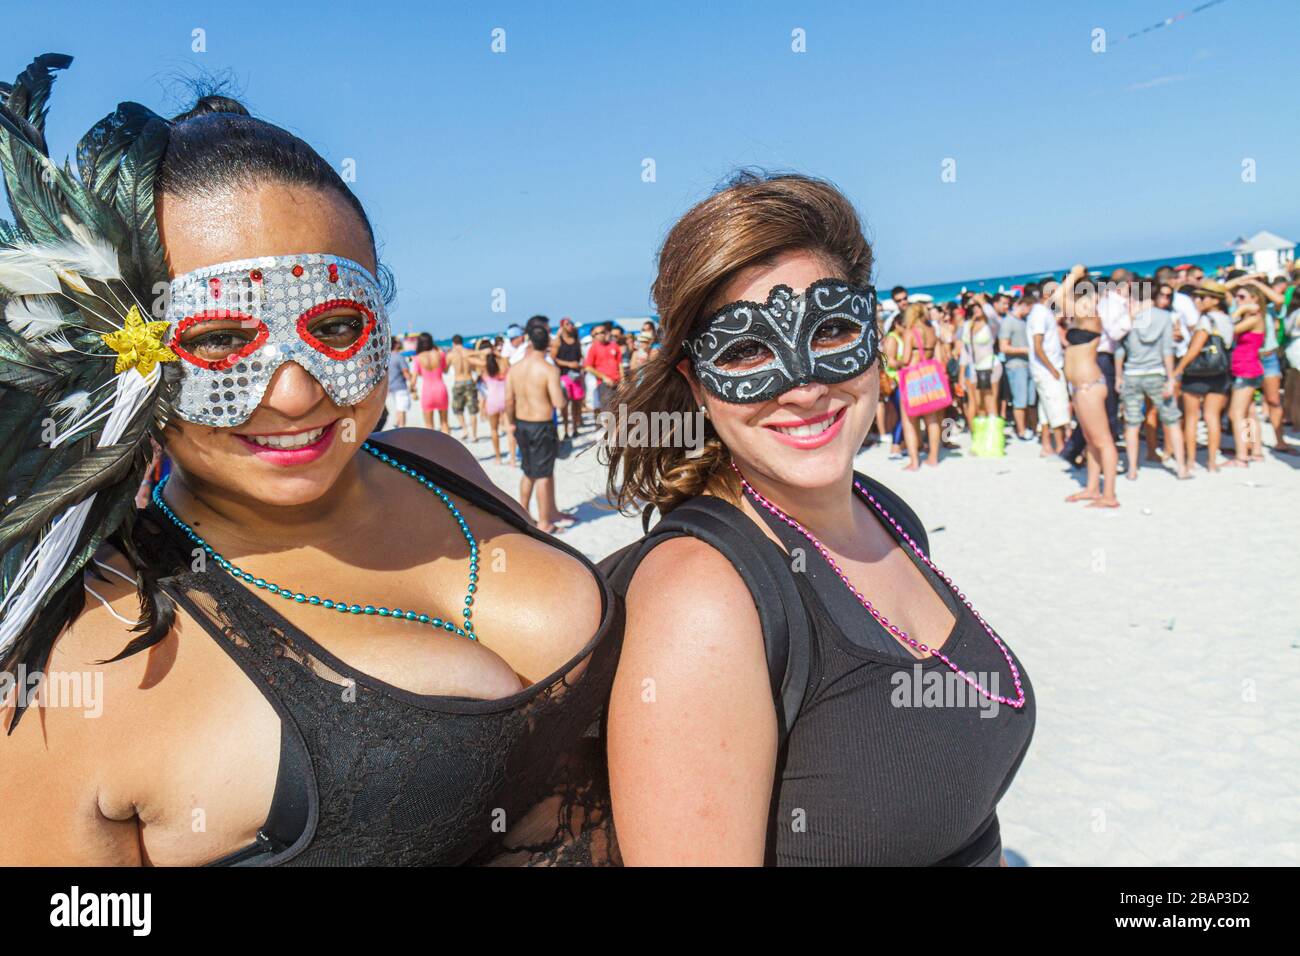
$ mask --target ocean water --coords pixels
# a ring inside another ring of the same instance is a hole
[[[1015,286],[1048,278],[1062,278],[1068,273],[1070,265],[1058,269],[1040,272],[1008,275],[929,285],[908,286],[909,292],[930,294],[937,303],[956,299],[963,290],[975,292],[993,292],[1008,290]],[[1123,267],[1138,275],[1149,276],[1161,265],[1177,266],[1185,263],[1199,266],[1212,276],[1217,268],[1233,266],[1233,254],[1228,251],[1210,253],[1178,255],[1156,259],[1089,265],[1090,272],[1108,274],[1117,268]],[[878,285],[880,296],[886,298],[890,287],[896,283]]]

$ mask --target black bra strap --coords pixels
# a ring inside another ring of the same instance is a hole
[[[242,648],[220,632],[216,625],[193,601],[179,581],[169,579],[161,582],[161,586],[183,611],[201,627],[254,684],[274,710],[281,721],[281,749],[276,781],[268,816],[259,831],[256,843],[214,861],[207,865],[227,865],[260,863],[295,844],[301,845],[315,828],[316,783],[314,773],[301,730],[266,677],[249,658],[250,651]]]

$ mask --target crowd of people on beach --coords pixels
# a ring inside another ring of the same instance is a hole
[[[572,318],[563,317],[553,335],[548,317],[535,314],[523,326],[511,325],[500,336],[483,336],[467,344],[462,334],[453,335],[450,348],[442,349],[427,332],[408,338],[392,336],[389,362],[387,411],[392,427],[403,427],[417,403],[425,426],[451,434],[450,413],[456,417],[461,440],[477,444],[481,416],[495,463],[522,468],[520,502],[528,510],[536,494],[538,528],[551,534],[573,525],[574,515],[559,510],[555,502],[554,463],[565,441],[571,441],[582,431],[589,410],[593,415],[610,404],[610,396],[623,378],[645,363],[659,347],[657,325],[648,319],[634,336],[614,322],[594,325],[585,344]],[[452,373],[452,387],[449,395],[444,375]]]
[[[1274,453],[1293,454],[1300,450],[1285,441],[1285,429],[1300,422],[1300,267],[1274,276],[1222,268],[1211,279],[1196,265],[1161,266],[1148,278],[1121,268],[1099,275],[1079,264],[1059,280],[1051,276],[995,293],[966,291],[944,303],[897,285],[880,305],[881,399],[867,447],[888,442],[890,459],[905,460],[903,471],[938,465],[959,432],[969,432],[975,454],[999,456],[1007,441],[1040,442],[1042,457],[1058,456],[1086,473],[1084,487],[1066,499],[1100,507],[1117,507],[1117,476],[1136,481],[1142,460],[1172,469],[1180,480],[1192,477],[1200,447],[1205,449],[1202,467],[1209,472],[1263,460],[1266,419]],[[553,468],[558,449],[607,405],[614,388],[660,348],[658,327],[648,319],[634,335],[613,322],[595,325],[586,338],[567,316],[553,333],[548,318],[535,314],[526,324],[468,342],[458,333],[445,350],[428,333],[391,339],[388,413],[399,428],[417,406],[426,426],[450,433],[453,414],[462,440],[477,443],[482,419],[495,462],[522,467],[521,500],[526,509],[535,490],[542,530],[566,529],[575,519],[554,506]],[[510,388],[510,370],[531,355],[556,374],[533,377],[528,363]],[[453,383],[449,394],[443,376],[450,370]]]
[[[1053,277],[995,294],[966,292],[950,302],[915,301],[906,288],[894,286],[880,320],[885,368],[875,441],[889,441],[892,457],[908,459],[905,470],[938,463],[944,448],[955,448],[953,429],[971,431],[975,452],[997,455],[1006,439],[1041,443],[1041,456],[1057,456],[1086,470],[1085,487],[1066,499],[1115,508],[1122,447],[1126,479],[1137,480],[1145,447],[1147,460],[1173,469],[1180,480],[1192,477],[1199,447],[1206,447],[1202,466],[1210,473],[1225,467],[1245,467],[1264,458],[1264,417],[1271,427],[1271,451],[1284,455],[1300,451],[1285,440],[1285,429],[1300,423],[1300,267],[1274,276],[1224,268],[1211,280],[1199,266],[1161,266],[1148,278],[1121,268],[1100,276],[1078,264],[1060,280]],[[913,382],[922,390],[919,410],[908,400]]]

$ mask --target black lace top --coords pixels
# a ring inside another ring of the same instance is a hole
[[[384,445],[384,450],[453,494],[581,560],[599,582],[602,596],[601,627],[585,648],[554,675],[505,699],[487,700],[416,694],[377,680],[340,660],[226,573],[190,572],[191,544],[152,504],[136,526],[136,541],[149,563],[169,569],[161,583],[166,592],[210,635],[258,687],[283,721],[280,767],[270,813],[254,844],[213,863],[225,865],[301,865],[596,864],[615,862],[607,786],[599,770],[601,749],[596,726],[613,678],[621,635],[613,625],[614,604],[608,586],[581,554],[537,531],[486,491],[417,455]]]

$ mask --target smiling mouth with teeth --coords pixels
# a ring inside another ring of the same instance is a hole
[[[773,430],[786,435],[803,438],[815,437],[835,425],[839,417],[838,412],[817,422],[785,427],[769,426]]]
[[[305,447],[313,444],[321,438],[327,429],[328,426],[290,435],[267,435],[263,436],[245,435],[239,436],[263,447],[291,450]]]

